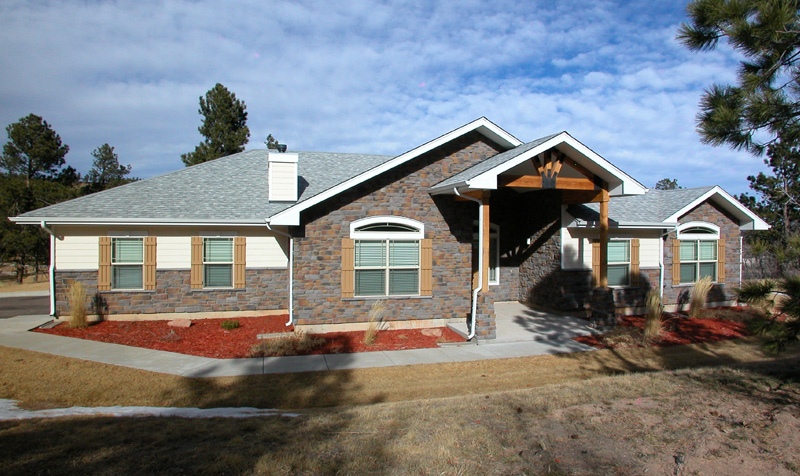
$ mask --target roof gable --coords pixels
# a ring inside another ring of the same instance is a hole
[[[543,137],[487,159],[476,165],[437,184],[431,189],[431,193],[450,193],[453,188],[482,189],[498,189],[498,175],[511,169],[552,148],[557,148],[579,164],[602,179],[609,183],[609,191],[611,195],[624,195],[643,194],[647,189],[643,185],[574,138],[567,131]]]

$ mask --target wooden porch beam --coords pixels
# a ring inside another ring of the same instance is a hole
[[[541,176],[526,175],[522,176],[500,176],[500,186],[510,187],[533,188],[543,188],[543,179]],[[556,177],[556,189],[567,190],[586,190],[590,191],[597,190],[596,186],[591,180],[584,178],[578,178]]]
[[[580,190],[565,190],[562,194],[562,204],[572,205],[572,204],[595,203],[601,202],[603,197],[602,190],[594,190],[590,191]]]
[[[608,192],[605,188],[601,193],[600,210],[600,221],[599,225],[600,237],[600,256],[599,287],[604,288],[608,287],[608,278],[607,274],[608,270],[608,252],[609,230],[609,219],[608,212],[609,196]]]
[[[483,228],[481,231],[483,238],[483,249],[481,250],[482,256],[482,288],[483,292],[488,291],[489,281],[490,239],[490,191],[483,191],[482,197],[483,223]]]

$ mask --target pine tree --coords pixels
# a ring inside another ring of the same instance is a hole
[[[280,142],[271,135],[273,134],[268,134],[268,135],[264,143],[267,147],[269,149],[274,149],[272,150],[278,149],[279,143]]]
[[[206,93],[205,98],[199,97],[200,107],[199,112],[203,117],[203,123],[198,129],[204,139],[196,148],[194,152],[183,154],[181,157],[186,167],[243,151],[250,135],[250,131],[246,124],[247,118],[246,106],[243,101],[238,100],[235,95],[222,85],[218,83]]]
[[[671,190],[679,189],[683,188],[679,186],[677,179],[663,178],[656,183],[654,188],[657,190]]]
[[[52,178],[56,176],[60,167],[65,163],[65,156],[69,150],[68,145],[62,145],[60,136],[41,117],[34,114],[30,114],[19,121],[7,126],[8,142],[4,145],[2,158],[0,158],[0,168],[5,169],[10,175],[17,175],[25,177],[26,188],[30,187],[31,180],[35,178]]]
[[[114,148],[107,143],[105,143],[94,150],[91,154],[94,158],[91,170],[86,174],[86,179],[89,183],[89,192],[94,192],[103,190],[117,186],[135,180],[126,177],[131,171],[131,165],[120,165],[118,155],[114,152]]]
[[[726,39],[730,46],[745,57],[739,69],[738,82],[733,85],[714,84],[706,90],[701,100],[698,127],[703,142],[715,145],[728,145],[736,149],[743,149],[759,155],[780,135],[785,143],[800,143],[800,69],[796,66],[800,55],[800,20],[797,0],[694,0],[687,6],[690,22],[681,25],[677,38],[692,51],[706,51],[715,49],[721,39]]]

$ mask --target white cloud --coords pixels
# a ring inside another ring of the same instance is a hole
[[[727,49],[701,55],[688,52],[673,39],[685,6],[632,2],[622,6],[614,2],[496,2],[490,6],[481,1],[423,2],[238,2],[235,6],[211,1],[79,2],[47,4],[12,1],[0,5],[0,120],[6,125],[32,112],[42,115],[71,147],[67,162],[84,172],[90,167],[90,151],[106,141],[115,147],[123,162],[133,164],[135,175],[148,176],[182,167],[179,157],[200,142],[197,98],[219,81],[248,104],[251,148],[260,147],[269,132],[294,149],[388,153],[400,153],[484,114],[524,141],[556,131],[567,130],[593,149],[650,186],[661,177],[677,177],[683,186],[717,182],[735,193],[746,190],[745,176],[761,168],[760,161],[747,155],[700,144],[693,124],[700,92],[711,83],[733,81],[737,57]]]

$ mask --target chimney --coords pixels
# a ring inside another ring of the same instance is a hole
[[[284,202],[296,202],[298,197],[298,153],[286,153],[286,144],[278,144],[279,152],[270,151],[268,159],[268,187],[269,201]]]

